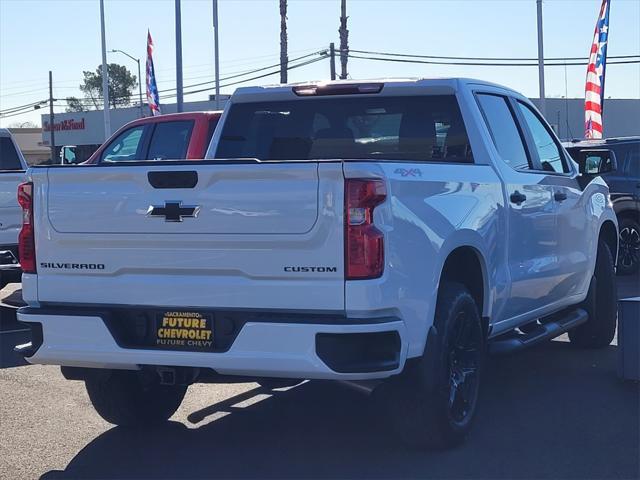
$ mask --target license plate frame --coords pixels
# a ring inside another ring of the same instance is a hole
[[[187,309],[173,309],[160,311],[155,314],[154,344],[156,348],[170,350],[181,350],[203,352],[210,352],[215,350],[214,333],[214,316],[211,312]]]

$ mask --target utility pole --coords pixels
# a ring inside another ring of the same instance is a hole
[[[104,138],[107,139],[111,134],[109,99],[108,81],[109,81],[107,64],[106,49],[105,21],[104,16],[104,0],[100,0],[101,33],[102,63],[102,79],[103,101],[104,127]]]
[[[49,96],[50,116],[49,120],[50,130],[50,138],[51,160],[53,164],[55,161],[55,144],[54,123],[54,119],[53,100],[54,102],[53,94],[52,71],[49,71]]]
[[[181,22],[181,0],[175,0],[175,19],[176,41],[176,79],[177,101],[177,112],[183,112],[183,83],[182,60]]]
[[[346,14],[346,0],[341,0],[341,12],[339,33],[340,41],[340,52],[341,70],[340,79],[347,79],[348,75],[347,69],[348,55],[348,36],[349,32],[347,28],[347,20],[348,18]]]
[[[543,23],[542,4],[542,0],[537,0],[537,22],[538,44],[538,60],[539,82],[539,89],[540,103],[539,108],[542,115],[546,117],[545,81],[544,74],[544,59],[543,36]]]
[[[216,110],[220,110],[220,93],[219,70],[219,46],[218,37],[219,33],[218,22],[218,0],[213,0],[213,17],[214,39],[214,53],[215,57],[214,61],[215,87],[215,106]]]
[[[284,84],[288,83],[288,54],[287,25],[287,0],[280,0],[280,17],[281,21],[280,36],[280,83]]]
[[[330,77],[332,81],[337,79],[336,78],[336,73],[335,52],[335,46],[333,42],[330,45],[329,51],[330,57]]]

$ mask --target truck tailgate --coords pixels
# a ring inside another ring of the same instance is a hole
[[[39,301],[99,305],[125,305],[342,311],[344,307],[343,240],[343,175],[340,163],[272,163],[252,164],[217,162],[218,163],[128,165],[38,169],[33,170]]]

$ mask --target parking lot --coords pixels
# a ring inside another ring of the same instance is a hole
[[[640,474],[640,396],[637,384],[622,383],[616,376],[616,347],[593,351],[575,349],[562,338],[512,357],[491,358],[486,375],[476,427],[464,446],[451,451],[428,453],[405,450],[385,429],[381,413],[365,396],[336,383],[308,382],[289,389],[270,391],[253,384],[191,386],[179,411],[165,427],[144,431],[133,431],[107,424],[93,412],[82,383],[65,381],[56,366],[28,366],[11,352],[14,345],[28,340],[28,336],[14,320],[15,306],[21,299],[15,285],[1,292],[0,357],[0,478],[284,478],[637,478]],[[618,290],[621,297],[638,295],[638,278],[624,278]]]

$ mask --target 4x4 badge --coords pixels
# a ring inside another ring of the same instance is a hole
[[[198,216],[200,210],[200,206],[192,206],[182,205],[182,201],[166,201],[164,206],[150,205],[147,211],[147,216],[152,217],[164,217],[166,222],[182,222],[184,218],[194,218]]]

